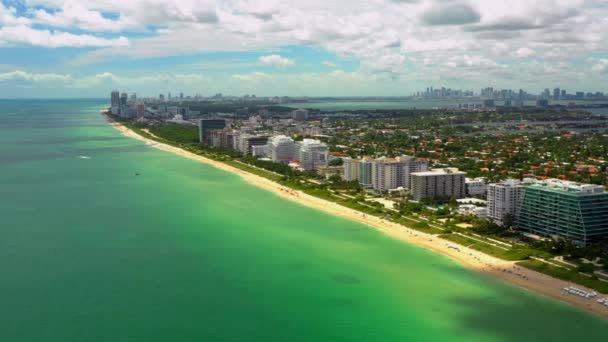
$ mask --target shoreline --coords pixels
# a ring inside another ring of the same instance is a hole
[[[268,179],[211,159],[192,153],[176,147],[146,138],[136,133],[125,126],[108,118],[111,126],[121,132],[124,136],[142,141],[151,147],[210,165],[219,169],[238,175],[249,184],[264,189],[293,202],[339,217],[364,224],[389,236],[448,257],[469,269],[476,272],[533,292],[574,306],[582,310],[603,318],[608,319],[608,308],[597,303],[596,299],[585,299],[565,292],[563,288],[573,286],[588,292],[594,291],[581,285],[551,277],[520,266],[516,266],[515,262],[502,260],[433,235],[421,232],[393,222],[387,221],[375,216],[371,216],[326,200],[309,195],[300,191],[285,187]],[[597,295],[602,298],[608,295]]]

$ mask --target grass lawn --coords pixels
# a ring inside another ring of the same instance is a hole
[[[507,250],[504,250],[500,248],[474,240],[469,238],[454,234],[445,234],[440,236],[445,239],[459,244],[484,253],[504,260],[513,261],[524,260],[535,253],[533,250],[521,247],[513,247]]]

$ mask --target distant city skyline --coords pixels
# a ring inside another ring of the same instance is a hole
[[[603,100],[608,99],[608,93],[600,91],[568,91],[567,89],[555,88],[546,88],[542,91],[538,93],[530,92],[524,89],[503,89],[491,87],[485,87],[479,90],[457,89],[430,86],[425,89],[411,94],[394,96],[385,96],[387,98],[395,98],[393,97],[416,99],[461,99],[465,98],[480,99],[494,99],[533,100],[542,99],[558,101],[571,100]],[[136,102],[137,99],[156,100],[169,102],[174,101],[180,101],[192,99],[219,98],[264,99],[273,99],[285,97],[296,99],[334,97],[329,95],[309,96],[285,96],[277,95],[259,96],[255,94],[249,94],[237,95],[217,93],[202,94],[200,93],[191,94],[180,92],[178,96],[172,96],[171,92],[148,96],[138,96],[136,92],[132,92],[128,97],[131,102]],[[119,90],[112,90],[112,104],[114,105],[120,94]],[[357,98],[374,97],[381,98],[384,96],[335,96],[337,98]],[[127,94],[123,92],[121,98],[126,98]]]
[[[608,2],[600,0],[514,0],[507,2],[472,0],[427,0],[325,1],[267,0],[263,1],[161,0],[130,1],[106,0],[0,0],[0,98],[34,98],[101,97],[117,88],[151,97],[159,93],[211,95],[217,93],[239,96],[250,94],[262,96],[409,96],[432,84],[454,89],[524,89],[531,94],[539,94],[548,87],[552,95],[555,87],[572,92],[608,92]]]

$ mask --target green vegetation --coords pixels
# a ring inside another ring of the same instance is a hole
[[[213,158],[228,165],[229,165],[241,170],[263,177],[276,182],[280,181],[282,177],[271,172],[258,168],[236,161],[230,160],[225,160]]]
[[[465,236],[454,234],[441,235],[442,238],[484,253],[505,260],[512,261],[516,261],[528,259],[531,256],[539,256],[539,252],[532,249],[519,246],[514,246],[505,250],[504,248],[493,246],[488,243],[484,243],[471,238],[463,237]]]
[[[200,111],[203,114],[226,113],[234,113],[245,117],[251,114],[255,114],[262,110],[268,110],[274,113],[288,113],[294,110],[293,108],[281,106],[273,105],[269,103],[261,103],[258,101],[244,101],[240,103],[225,103],[209,101],[204,102],[198,101],[180,101],[179,105],[188,107],[192,110]]]
[[[166,140],[181,144],[198,144],[199,140],[199,136],[198,127],[194,126],[189,126],[167,123],[166,124],[151,126],[149,127],[149,131],[153,134],[157,136],[162,137]]]
[[[354,156],[377,154],[391,156],[406,154],[429,159],[438,164],[461,168],[470,177],[486,177],[491,181],[528,176],[537,177],[552,177],[597,184],[608,184],[607,162],[605,158],[608,152],[608,137],[603,134],[608,127],[608,119],[602,116],[576,112],[522,112],[476,113],[440,111],[403,111],[383,112],[377,111],[356,117],[334,119],[331,123],[337,132],[330,140],[332,151]],[[569,134],[576,130],[578,134]]]
[[[535,260],[528,260],[517,263],[517,265],[528,268],[553,277],[572,282],[591,288],[601,293],[608,294],[608,283],[597,279],[596,277],[590,277],[580,274],[578,270],[568,270],[547,264],[543,262]]]

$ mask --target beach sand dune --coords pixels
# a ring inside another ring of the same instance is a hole
[[[265,178],[244,171],[225,164],[184,150],[176,147],[145,138],[116,122],[111,122],[112,126],[121,132],[125,136],[140,140],[155,148],[211,165],[219,169],[237,174],[250,184],[270,191],[277,195],[306,206],[320,210],[347,219],[365,224],[395,238],[436,252],[449,257],[465,266],[478,272],[501,280],[516,286],[571,304],[581,309],[608,319],[608,308],[600,305],[593,299],[589,300],[568,293],[562,290],[566,287],[573,286],[588,292],[593,292],[593,290],[580,285],[558,279],[524,268],[516,266],[514,262],[505,261],[482,253],[426,233],[411,229],[374,216],[366,215],[362,213],[316,197],[283,186]]]

